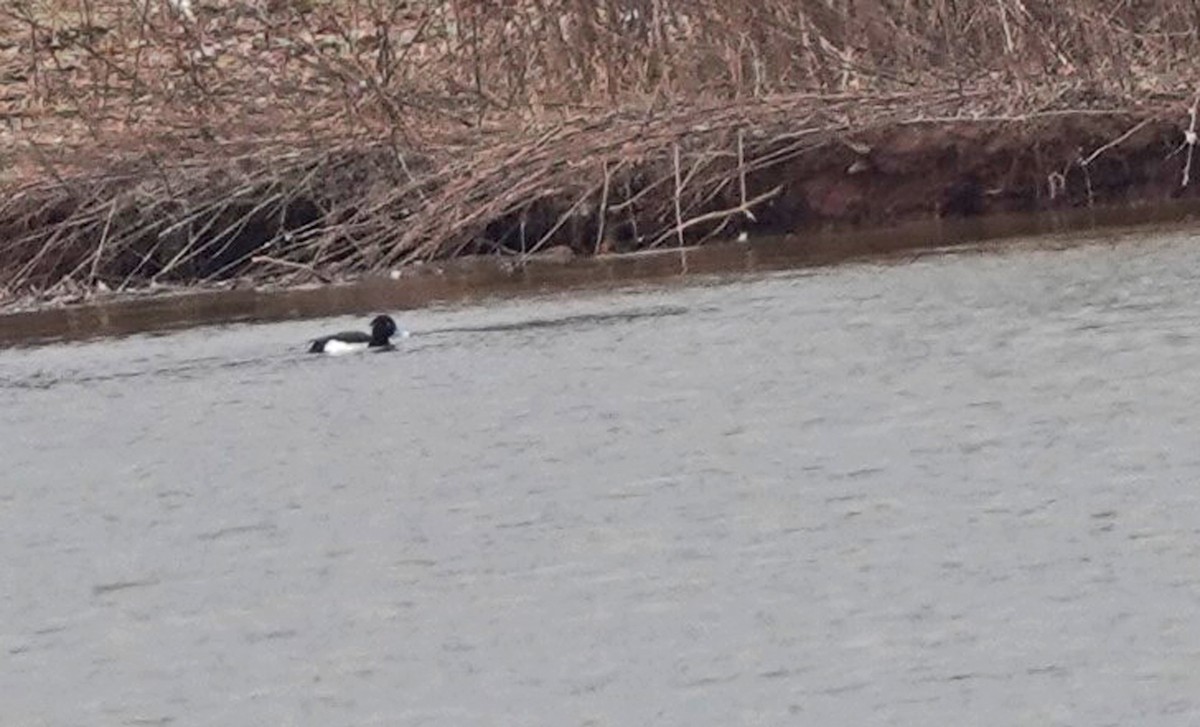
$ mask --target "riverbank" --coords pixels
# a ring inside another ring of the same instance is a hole
[[[1140,207],[1116,206],[1032,214],[1002,214],[953,220],[929,220],[870,230],[771,238],[752,238],[746,241],[563,260],[552,256],[533,256],[522,264],[492,256],[465,257],[410,266],[399,276],[364,276],[353,281],[290,285],[256,284],[250,279],[95,293],[67,302],[14,305],[0,313],[0,348],[170,331],[199,326],[249,322],[264,323],[371,313],[498,303],[509,298],[560,294],[585,295],[629,289],[667,288],[726,278],[756,277],[786,270],[811,269],[858,263],[880,265],[906,264],[931,256],[1017,254],[1040,251],[1059,251],[1088,246],[1116,247],[1163,235],[1189,237],[1200,214],[1200,200],[1191,199]]]
[[[27,26],[29,41],[10,41],[3,52],[32,52],[34,66],[6,74],[8,94],[21,100],[0,143],[7,170],[0,179],[0,306],[79,302],[110,293],[198,286],[297,286],[405,274],[414,264],[477,255],[509,258],[599,256],[764,236],[884,227],[905,222],[1123,205],[1152,205],[1195,196],[1188,131],[1195,129],[1195,90],[1176,60],[1196,39],[1161,30],[1189,22],[1166,3],[1155,13],[1094,19],[1082,4],[1055,4],[1058,41],[1048,46],[1038,19],[1001,3],[979,4],[975,23],[932,8],[892,14],[789,15],[785,5],[765,4],[759,15],[734,15],[699,0],[662,17],[639,15],[637,2],[608,11],[563,6],[558,32],[547,28],[548,9],[424,3],[385,17],[350,2],[317,9],[289,3],[253,12],[234,3],[201,7],[188,18],[162,11],[130,17],[102,2],[92,18],[6,14],[11,27]],[[806,32],[785,44],[780,29]]]

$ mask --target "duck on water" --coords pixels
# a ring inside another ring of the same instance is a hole
[[[382,351],[395,349],[390,340],[392,336],[407,338],[409,332],[400,330],[393,319],[386,315],[380,315],[371,320],[371,332],[347,331],[326,335],[312,340],[309,353],[338,354],[347,353],[372,349]]]

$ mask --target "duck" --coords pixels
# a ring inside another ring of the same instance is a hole
[[[390,316],[378,315],[372,319],[370,324],[371,330],[370,334],[359,331],[347,331],[326,335],[312,340],[308,352],[333,355],[373,349],[383,351],[395,349],[390,340],[392,336],[408,337],[408,332],[401,330]]]

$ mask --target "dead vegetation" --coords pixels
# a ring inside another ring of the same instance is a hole
[[[470,253],[529,254],[564,243],[582,254],[698,242],[748,229],[783,229],[812,221],[885,219],[889,211],[970,212],[996,198],[1011,208],[1112,199],[1119,187],[1169,176],[1175,185],[1192,149],[1181,145],[1197,85],[1188,64],[1200,48],[1200,14],[1187,3],[1152,0],[1105,5],[1083,0],[768,0],[748,4],[714,0],[191,0],[13,0],[0,9],[0,298],[248,276],[258,280],[325,279],[392,269],[416,260]],[[923,179],[933,186],[900,198],[894,187]]]

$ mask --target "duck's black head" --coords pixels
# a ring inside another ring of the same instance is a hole
[[[384,315],[378,315],[371,322],[372,335],[371,346],[385,346],[389,344],[389,339],[398,332],[398,328],[395,322],[390,316]]]

